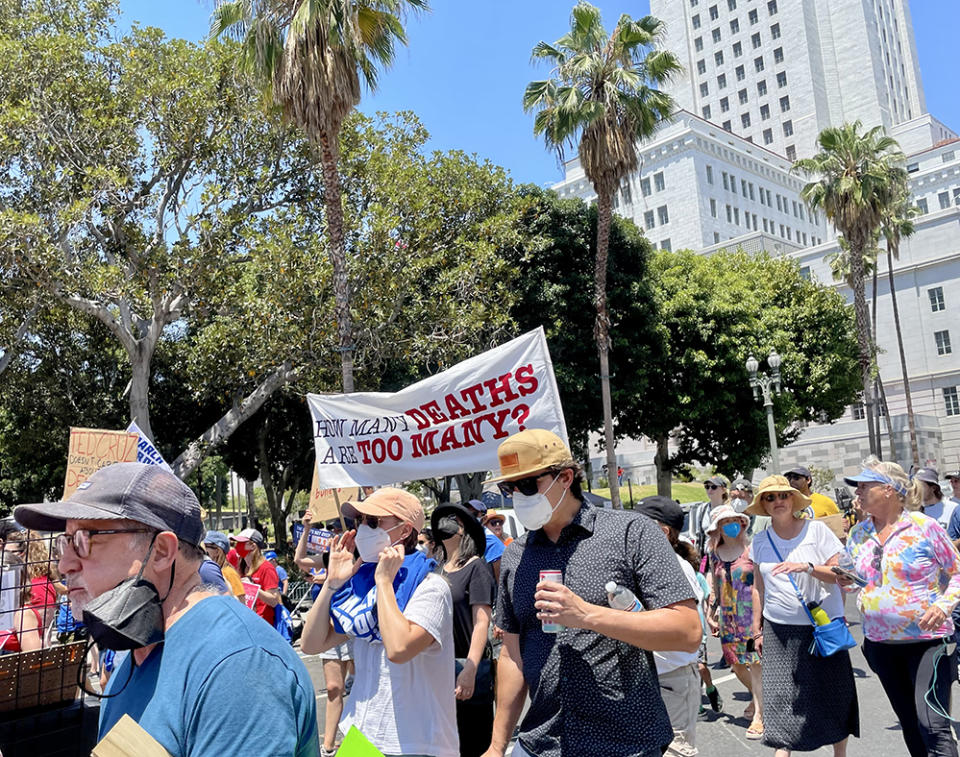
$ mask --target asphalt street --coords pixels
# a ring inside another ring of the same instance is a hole
[[[773,751],[758,741],[747,740],[745,735],[749,722],[741,716],[749,701],[746,691],[728,669],[720,669],[715,666],[720,657],[720,645],[718,639],[710,638],[708,642],[708,655],[714,682],[723,697],[724,707],[720,713],[713,713],[704,696],[704,705],[708,710],[698,721],[696,741],[701,757],[730,757],[744,755],[772,755]],[[848,749],[849,757],[883,755],[887,757],[897,757],[907,754],[896,719],[878,680],[868,668],[859,646],[851,651],[859,699],[861,735],[859,739],[850,739]],[[304,656],[304,660],[316,686],[319,726],[322,734],[324,711],[326,703],[321,662],[316,657]],[[863,640],[859,622],[855,621],[850,629],[859,643]],[[854,619],[857,615],[853,600],[848,600],[848,617]],[[808,754],[833,755],[832,748],[826,747]],[[960,708],[954,695],[953,716],[960,719]]]

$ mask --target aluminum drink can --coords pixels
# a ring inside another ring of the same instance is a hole
[[[562,572],[559,570],[540,570],[540,582],[548,581],[563,584]],[[545,633],[558,633],[562,627],[562,624],[546,621],[542,621],[542,631]]]

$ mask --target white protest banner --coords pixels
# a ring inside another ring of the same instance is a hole
[[[137,450],[137,462],[160,466],[168,471],[173,472],[170,467],[148,437],[145,436],[135,422],[131,422],[126,431],[135,433],[139,436],[139,440]]]
[[[308,394],[317,454],[317,481],[323,487],[371,486],[497,468],[497,445],[510,435],[529,427],[551,430],[567,442],[567,434],[554,373],[543,330],[538,329],[395,393]]]

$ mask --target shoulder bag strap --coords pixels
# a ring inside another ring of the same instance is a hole
[[[802,608],[803,608],[811,622],[814,626],[818,625],[813,617],[811,612],[807,606],[803,596],[798,587],[792,575],[788,572],[787,576],[791,583]],[[784,561],[772,538],[768,529],[766,533],[771,547],[781,563]]]

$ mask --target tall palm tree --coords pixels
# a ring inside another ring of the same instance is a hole
[[[577,145],[582,166],[597,195],[598,218],[594,280],[596,315],[594,333],[598,349],[608,472],[612,485],[617,468],[613,429],[609,361],[610,346],[606,291],[608,247],[614,194],[638,164],[637,142],[650,138],[660,123],[671,116],[675,101],[659,88],[682,69],[675,55],[658,47],[664,34],[664,23],[650,15],[636,20],[622,14],[611,35],[605,30],[599,9],[581,0],[572,10],[570,31],[552,45],[542,41],[531,51],[534,60],[547,60],[553,67],[550,78],[528,84],[522,101],[526,111],[536,111],[534,130],[562,159],[565,148]],[[611,498],[615,508],[621,507],[618,487],[611,485]]]
[[[899,259],[899,249],[901,240],[912,235],[915,230],[913,219],[920,212],[910,201],[905,183],[884,214],[881,223],[881,230],[886,240],[889,284],[906,404],[912,461],[915,466],[920,467],[920,460],[916,428],[906,360],[894,280],[893,259]]]
[[[427,9],[427,0],[221,0],[212,14],[211,37],[227,33],[241,41],[240,64],[258,78],[281,108],[285,118],[302,129],[318,149],[323,174],[329,245],[344,392],[353,392],[353,332],[350,310],[350,285],[343,226],[344,220],[338,164],[338,139],[343,122],[360,101],[362,82],[371,90],[376,88],[379,70],[393,63],[397,44],[407,43],[402,20],[407,12]]]
[[[904,157],[896,141],[885,134],[881,126],[861,133],[861,121],[825,129],[818,136],[820,152],[812,157],[794,162],[794,169],[818,178],[805,186],[800,194],[810,207],[822,209],[828,218],[849,243],[849,263],[859,346],[859,358],[867,416],[870,452],[876,456],[880,454],[878,429],[869,419],[874,415],[873,370],[873,355],[864,281],[864,255],[881,223],[885,211],[900,184],[905,181]]]

